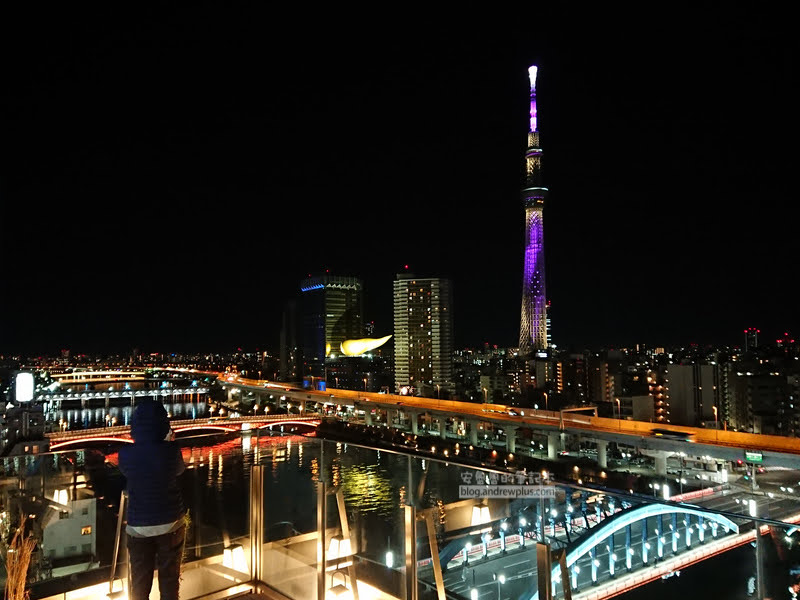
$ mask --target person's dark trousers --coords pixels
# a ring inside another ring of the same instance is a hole
[[[186,528],[185,525],[173,532],[153,537],[137,537],[127,536],[127,541],[131,572],[130,600],[147,600],[152,586],[154,570],[158,568],[158,581],[161,600],[178,600],[179,594],[180,573]]]

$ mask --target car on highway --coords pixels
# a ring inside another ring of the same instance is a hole
[[[656,437],[661,437],[669,439],[684,441],[694,441],[690,438],[695,434],[685,432],[666,429],[659,428],[655,428],[651,430],[652,435]]]

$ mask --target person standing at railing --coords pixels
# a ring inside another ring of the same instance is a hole
[[[161,600],[179,600],[180,573],[186,528],[184,516],[185,512],[178,479],[185,469],[183,458],[170,427],[166,410],[160,402],[147,398],[138,405],[132,416],[131,433],[134,443],[123,447],[119,453],[119,467],[127,479],[128,496],[127,540],[131,573],[130,600],[147,600],[152,586],[154,569],[158,568],[158,582]]]

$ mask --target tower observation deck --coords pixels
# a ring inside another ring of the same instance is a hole
[[[521,356],[527,356],[537,351],[547,350],[547,330],[544,251],[543,238],[543,207],[549,190],[541,185],[541,160],[542,152],[539,141],[536,100],[536,80],[538,68],[532,65],[529,69],[530,87],[530,123],[526,156],[526,173],[525,186],[521,193],[525,211],[525,246],[519,352]]]

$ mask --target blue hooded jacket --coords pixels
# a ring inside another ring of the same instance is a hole
[[[127,488],[129,493],[128,524],[134,526],[148,526],[172,523],[184,516],[183,500],[177,478],[186,469],[178,444],[164,440],[170,429],[167,413],[160,402],[147,399],[138,404],[132,417],[131,432],[134,443],[121,448],[119,454],[119,468],[127,479]]]

